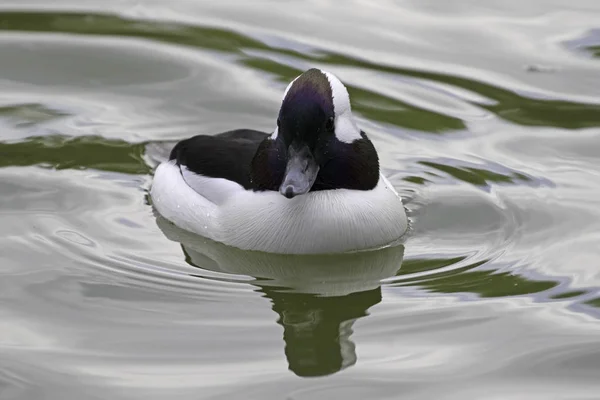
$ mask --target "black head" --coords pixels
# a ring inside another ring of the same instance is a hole
[[[277,128],[271,137],[261,144],[253,161],[252,170],[252,178],[260,189],[279,190],[281,194],[289,198],[316,190],[348,188],[346,189],[369,190],[375,187],[379,178],[379,167],[377,154],[372,144],[363,132],[359,130],[354,121],[351,111],[348,93],[344,85],[332,74],[316,69],[310,69],[295,79],[286,90],[277,121]]]

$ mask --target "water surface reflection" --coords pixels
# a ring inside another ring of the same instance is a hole
[[[367,315],[369,309],[381,301],[381,280],[395,275],[401,267],[405,247],[401,244],[376,250],[334,255],[283,255],[239,250],[184,231],[158,215],[157,224],[168,238],[181,244],[189,263],[201,269],[197,276],[203,277],[202,270],[254,277],[252,284],[272,302],[272,308],[279,316],[277,321],[284,329],[283,337],[289,369],[299,376],[320,376],[332,374],[355,364],[357,360],[355,345],[351,339],[354,321]]]
[[[0,7],[0,355],[0,398],[107,398],[314,399],[467,398],[598,398],[600,307],[600,210],[600,96],[600,8],[597,0],[511,2],[486,0],[477,3],[454,1],[355,2],[344,8],[333,2],[277,2],[125,0],[4,1]],[[272,130],[283,91],[291,78],[314,65],[333,71],[347,84],[359,124],[371,136],[379,152],[382,170],[406,201],[413,224],[404,246],[346,261],[337,258],[290,260],[222,248],[197,239],[165,238],[144,198],[164,142],[241,127]]]

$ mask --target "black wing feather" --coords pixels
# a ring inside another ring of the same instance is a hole
[[[268,135],[267,133],[246,129],[238,129],[212,136],[206,135],[198,135],[181,141],[175,145],[170,155],[170,160],[176,160],[177,164],[184,166],[193,172],[207,177],[222,178],[236,182],[248,190],[253,188],[250,177],[250,171],[252,160],[260,144]]]

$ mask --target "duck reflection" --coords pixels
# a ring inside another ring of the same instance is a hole
[[[369,308],[381,301],[381,293],[379,288],[350,294],[344,296],[322,297],[311,294],[289,293],[268,289],[263,292],[273,301],[273,310],[280,315],[278,322],[284,329],[283,337],[285,344],[285,352],[289,367],[296,375],[305,377],[329,375],[355,364],[357,360],[355,346],[350,337],[353,332],[352,326],[355,320],[366,315]]]
[[[157,223],[168,238],[181,244],[189,262],[200,268],[217,272],[250,276],[256,279],[252,282],[273,304],[272,309],[279,315],[278,322],[284,329],[285,352],[290,370],[299,376],[306,377],[330,375],[355,364],[357,360],[355,346],[351,339],[354,321],[369,314],[367,310],[381,301],[380,281],[396,274],[401,265],[404,249],[401,244],[377,250],[333,255],[281,255],[241,250],[220,244],[182,230],[157,215]]]

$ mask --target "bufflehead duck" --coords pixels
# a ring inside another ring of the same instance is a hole
[[[274,131],[270,134],[248,129],[239,129],[211,136],[199,135],[181,141],[174,146],[168,160],[157,166],[151,190],[152,202],[159,214],[181,228],[222,243],[242,249],[287,254],[337,253],[370,249],[385,246],[398,240],[407,230],[407,219],[401,198],[380,171],[376,149],[365,133],[357,127],[352,114],[347,90],[340,80],[332,74],[318,69],[310,69],[297,77],[286,88]]]

